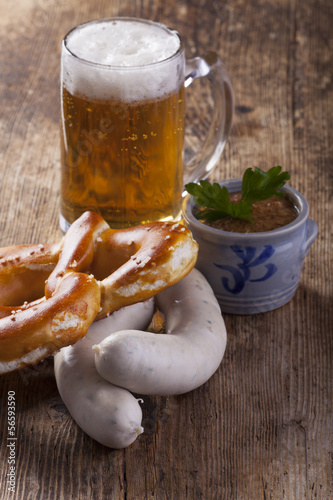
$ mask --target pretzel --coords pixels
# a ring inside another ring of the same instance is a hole
[[[49,244],[12,246],[0,250],[0,373],[6,373],[37,362],[65,346],[73,344],[86,334],[93,321],[100,319],[125,306],[146,300],[182,279],[194,267],[199,247],[192,237],[191,232],[179,223],[154,222],[126,229],[114,230],[95,212],[86,212],[75,221],[59,243]]]

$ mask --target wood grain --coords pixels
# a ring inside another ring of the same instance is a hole
[[[305,195],[310,205],[310,215],[318,224],[319,234],[307,257],[300,286],[291,302],[278,310],[254,316],[225,315],[228,337],[227,351],[219,369],[204,387],[180,397],[144,397],[143,409],[145,433],[130,447],[124,450],[110,450],[93,441],[76,426],[59,397],[53,373],[53,359],[0,378],[0,439],[1,445],[0,490],[2,499],[35,499],[196,500],[308,500],[333,498],[332,323],[332,221],[333,38],[332,34],[333,4],[324,0],[210,0],[157,1],[19,0],[14,3],[0,1],[0,40],[2,48],[0,78],[1,113],[0,118],[0,245],[57,240],[60,236],[58,225],[59,193],[59,72],[61,39],[70,28],[89,19],[119,15],[151,18],[176,28],[183,34],[188,57],[197,55],[208,49],[217,51],[228,69],[235,92],[235,115],[233,131],[212,179],[240,176],[247,166],[266,168],[280,164],[291,173],[291,184]],[[205,84],[194,84],[188,95],[187,148],[196,148],[209,124],[209,117],[205,112],[207,89]],[[15,391],[17,426],[16,463],[16,494],[8,492],[7,391]]]

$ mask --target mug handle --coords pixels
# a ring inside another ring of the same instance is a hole
[[[205,179],[212,171],[215,167],[221,155],[231,130],[234,110],[234,98],[232,86],[227,72],[222,62],[216,53],[211,51],[205,53],[200,57],[196,57],[186,61],[186,69],[185,88],[189,86],[195,79],[207,76],[210,84],[214,105],[213,115],[211,124],[201,150],[193,156],[184,165],[184,184],[191,182],[196,182],[200,179]]]

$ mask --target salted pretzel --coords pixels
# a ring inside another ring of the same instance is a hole
[[[96,212],[85,212],[70,228],[59,243],[49,244],[12,246],[0,250],[0,373],[6,373],[37,362],[65,346],[73,344],[85,335],[92,322],[102,318],[116,310],[128,305],[146,300],[182,279],[193,268],[197,258],[198,246],[188,229],[178,223],[155,222],[127,229],[113,230]]]

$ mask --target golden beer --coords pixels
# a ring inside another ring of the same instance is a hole
[[[80,54],[82,65],[74,50],[75,57],[69,52],[63,62],[61,99],[62,103],[61,186],[61,224],[63,231],[86,210],[95,210],[114,228],[124,227],[155,220],[175,220],[180,218],[183,184],[184,96],[184,62],[182,50],[176,57],[168,57],[169,61],[153,64],[145,57],[141,65],[132,67],[133,61],[137,64],[138,59],[129,62],[127,67],[103,66],[90,55]],[[128,26],[134,23],[135,29],[128,38],[138,38],[136,22],[123,21]],[[93,43],[95,34],[91,32],[88,38]],[[149,28],[144,25],[149,40]],[[101,42],[96,35],[96,46]]]
[[[92,100],[80,95],[73,96],[65,89],[63,90],[64,132],[67,138],[67,143],[62,139],[62,148],[61,211],[66,220],[71,222],[81,215],[86,209],[98,211],[112,227],[122,227],[148,221],[180,218],[183,182],[182,173],[182,163],[184,115],[184,92],[182,86],[179,92],[160,99],[126,103],[119,101]]]

